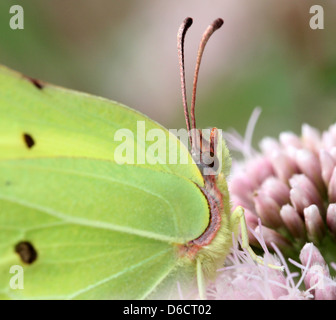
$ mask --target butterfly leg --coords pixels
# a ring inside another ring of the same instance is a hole
[[[199,259],[197,259],[197,263],[196,267],[197,271],[197,282],[199,294],[201,300],[205,300],[206,298],[206,297],[205,290],[206,292],[205,285],[205,281],[203,272],[202,267],[201,260]]]
[[[230,220],[231,226],[234,233],[236,236],[238,233],[238,229],[240,224],[242,242],[241,244],[242,248],[247,250],[254,261],[255,261],[259,264],[264,265],[264,260],[255,254],[255,253],[249,244],[248,233],[247,225],[244,213],[244,209],[240,206],[238,206],[233,212],[231,215]],[[279,266],[271,264],[266,265],[273,269],[281,270],[283,271],[284,270],[283,266]]]

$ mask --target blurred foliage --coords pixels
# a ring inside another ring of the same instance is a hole
[[[334,40],[336,6],[333,1],[289,0],[255,1],[253,9],[245,8],[247,1],[241,0],[211,1],[187,0],[183,1],[145,0],[114,1],[108,0],[29,0],[0,0],[0,63],[36,78],[67,87],[107,97],[138,109],[168,127],[174,128],[184,126],[179,87],[179,73],[176,63],[176,33],[178,24],[186,16],[195,14],[202,27],[218,15],[223,17],[228,27],[221,38],[212,40],[201,70],[197,102],[197,119],[199,127],[216,126],[225,130],[231,127],[243,133],[252,110],[257,106],[261,106],[263,111],[255,132],[255,142],[265,135],[275,136],[286,129],[300,133],[301,124],[306,122],[323,130],[336,120],[336,44]],[[309,26],[309,7],[314,4],[323,5],[325,13],[325,30],[311,30]],[[9,25],[9,8],[14,4],[20,4],[24,8],[25,30],[10,30]],[[230,54],[222,45],[230,36],[234,44]],[[187,66],[187,78],[190,84],[192,70]],[[217,46],[216,54],[209,49]],[[247,20],[242,18],[241,11],[247,16]],[[207,74],[206,69],[211,70],[212,74]],[[229,27],[235,23],[234,29]]]

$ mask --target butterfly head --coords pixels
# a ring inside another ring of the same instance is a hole
[[[190,257],[195,257],[203,248],[211,246],[215,243],[218,248],[223,246],[218,244],[226,241],[227,237],[221,236],[217,236],[222,233],[218,231],[225,225],[222,220],[228,218],[223,213],[229,211],[229,204],[226,180],[226,176],[230,166],[230,159],[228,150],[223,139],[221,130],[216,128],[200,130],[196,128],[195,112],[196,90],[199,71],[201,60],[205,46],[210,37],[223,23],[223,19],[216,19],[213,23],[208,26],[203,35],[199,46],[194,76],[190,114],[187,103],[185,79],[184,56],[184,40],[186,32],[192,23],[192,18],[186,18],[183,22],[178,32],[178,51],[180,71],[182,95],[184,111],[187,129],[189,133],[189,138],[190,150],[192,157],[202,174],[204,179],[204,186],[199,186],[208,202],[210,214],[209,224],[206,230],[198,238],[193,240],[186,246],[182,248],[183,253]]]
[[[194,75],[190,114],[187,103],[184,58],[184,40],[187,31],[192,24],[193,20],[189,17],[184,20],[179,29],[177,39],[178,52],[180,69],[181,85],[183,104],[187,129],[189,133],[189,141],[191,150],[191,154],[200,171],[205,178],[210,175],[214,176],[221,172],[221,153],[222,143],[221,132],[216,128],[200,130],[196,128],[195,108],[196,96],[196,92],[199,70],[203,53],[207,42],[213,33],[222,26],[223,20],[219,18],[214,21],[208,27],[205,31],[201,39],[197,55],[197,58]]]

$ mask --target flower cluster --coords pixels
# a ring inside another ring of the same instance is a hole
[[[242,205],[246,210],[245,214],[249,225],[260,233],[257,221],[259,216],[263,225],[262,229],[264,238],[268,247],[272,241],[281,249],[293,246],[293,242],[304,243],[307,239],[317,244],[322,244],[325,237],[332,238],[336,236],[336,125],[332,126],[321,135],[317,130],[307,125],[303,125],[301,138],[292,133],[286,132],[280,134],[279,141],[272,138],[265,138],[261,141],[260,146],[262,153],[254,156],[247,160],[243,168],[236,168],[229,185],[233,206]],[[256,243],[252,236],[251,242]]]
[[[302,126],[302,133],[300,137],[290,132],[282,132],[278,139],[266,137],[260,143],[261,152],[257,152],[251,148],[250,142],[253,128],[260,111],[256,110],[251,118],[247,131],[249,136],[243,140],[235,134],[227,134],[226,139],[231,150],[236,149],[243,153],[245,160],[241,162],[234,162],[233,171],[229,182],[229,186],[233,207],[240,205],[245,208],[245,217],[250,228],[249,239],[252,245],[260,246],[257,236],[261,234],[266,247],[273,250],[272,244],[279,248],[284,255],[298,260],[300,252],[301,267],[305,268],[304,283],[307,289],[314,287],[310,292],[315,298],[336,298],[335,291],[321,293],[317,279],[329,279],[333,284],[331,288],[335,289],[335,282],[332,282],[327,265],[336,260],[336,123],[322,133],[306,124]],[[307,259],[304,258],[307,250],[307,246],[313,246],[318,253],[314,253],[312,260],[314,266],[307,267]],[[259,218],[262,224],[258,223]]]
[[[277,256],[270,254],[262,236],[255,234],[257,238],[264,250],[264,259],[266,263],[277,264],[278,258],[285,267],[284,273],[278,270],[272,269],[267,266],[257,265],[252,259],[250,255],[247,251],[241,250],[236,242],[227,260],[228,267],[218,270],[219,275],[213,283],[207,288],[207,298],[211,299],[226,300],[308,300],[314,299],[319,300],[336,300],[336,282],[331,278],[328,267],[319,250],[311,243],[307,243],[302,249],[300,255],[301,264],[293,260],[289,259],[291,263],[301,270],[301,277],[299,272],[291,272],[283,256],[278,248],[272,245],[276,252]],[[305,289],[301,289],[304,283]]]

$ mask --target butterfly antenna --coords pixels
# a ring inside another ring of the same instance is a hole
[[[192,129],[196,129],[195,108],[196,94],[196,90],[197,84],[200,65],[203,53],[207,42],[213,33],[222,26],[224,22],[222,18],[218,18],[210,25],[208,27],[203,34],[199,47],[197,55],[197,58],[195,70],[193,84],[192,98],[191,105],[191,125]]]
[[[181,87],[183,103],[184,113],[188,134],[190,131],[190,118],[187,104],[186,89],[185,73],[184,58],[184,41],[186,33],[189,28],[192,24],[193,22],[192,18],[188,17],[183,21],[178,31],[177,38],[177,45],[180,73]],[[192,140],[190,134],[189,137],[190,144],[192,147]]]

